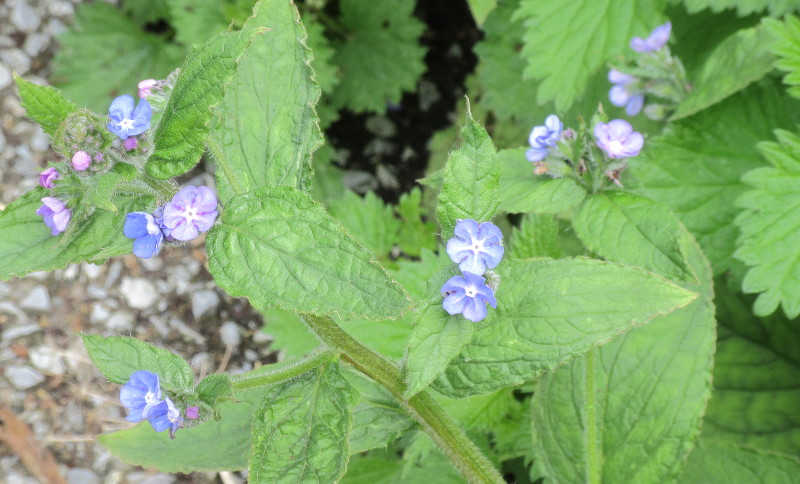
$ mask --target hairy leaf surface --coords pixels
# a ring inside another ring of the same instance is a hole
[[[562,178],[554,179],[546,175],[535,175],[534,167],[525,157],[525,149],[510,149],[500,151],[497,156],[501,167],[500,187],[501,199],[500,208],[506,212],[515,213],[559,213],[570,209],[579,204],[586,196],[586,190],[571,178]]]
[[[701,438],[701,442],[690,455],[680,482],[686,484],[706,484],[712,482],[724,482],[728,484],[790,484],[795,483],[800,472],[800,461],[796,456],[766,452],[733,444],[712,442],[704,442]]]
[[[26,110],[26,116],[40,125],[45,132],[52,136],[64,120],[78,109],[76,104],[65,98],[58,89],[48,86],[37,85],[20,77],[14,73],[14,79],[18,88],[22,107]]]

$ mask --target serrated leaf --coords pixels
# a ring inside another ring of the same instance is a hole
[[[683,0],[684,5],[690,13],[695,13],[708,8],[715,12],[719,12],[728,9],[735,9],[738,15],[743,16],[767,10],[774,16],[779,16],[796,10],[798,4],[793,0]]]
[[[424,251],[432,251],[436,250],[437,245],[435,224],[427,221],[428,209],[423,205],[422,192],[418,186],[401,196],[395,209],[401,220],[400,231],[397,238],[397,243],[403,252],[412,257],[420,257]]]
[[[571,178],[561,178],[553,179],[546,175],[535,175],[533,165],[527,161],[524,154],[526,149],[515,149],[503,150],[498,153],[501,169],[500,185],[501,201],[500,208],[506,212],[515,213],[557,213],[567,211],[580,203],[586,196],[586,190]]]
[[[728,38],[715,48],[693,82],[693,90],[679,105],[671,119],[676,120],[690,116],[717,103],[763,77],[773,69],[774,56],[769,52],[774,40],[765,25],[754,28],[741,30]]]
[[[373,449],[384,448],[414,427],[416,423],[401,406],[399,401],[381,385],[369,379],[360,372],[352,371],[347,371],[342,374],[351,385],[359,391],[361,395],[360,401],[353,411],[353,428],[350,438],[350,451],[353,455]]]
[[[412,16],[415,2],[408,0],[389,0],[378,2],[367,0],[341,0],[339,6],[341,14],[339,21],[348,33],[346,41],[334,43],[335,54],[333,60],[342,73],[342,80],[331,96],[335,107],[346,107],[354,111],[384,112],[388,103],[398,104],[404,91],[414,90],[417,81],[425,69],[424,58],[426,49],[419,45],[418,40],[424,29],[424,24]]]
[[[573,228],[587,247],[602,257],[612,261],[626,263],[653,271],[673,280],[693,280],[695,276],[685,260],[679,245],[680,228],[678,220],[668,207],[636,195],[617,191],[596,193],[588,198],[581,206],[572,219]]]
[[[540,257],[560,258],[563,254],[563,250],[559,243],[559,223],[552,214],[527,214],[520,223],[519,227],[513,227],[510,238],[508,254],[510,258],[521,259]]]
[[[155,178],[164,179],[183,174],[196,165],[203,153],[209,129],[208,125],[212,115],[210,108],[223,100],[224,87],[235,73],[238,60],[242,55],[256,32],[251,30],[217,34],[201,46],[193,48],[182,66],[166,106],[153,133],[154,150],[148,159],[145,166],[147,173]]]
[[[103,2],[80,4],[76,9],[74,26],[58,38],[60,47],[56,52],[53,62],[53,82],[61,88],[65,96],[81,106],[88,107],[98,112],[107,112],[111,99],[120,94],[135,92],[137,82],[147,78],[163,79],[182,62],[185,54],[183,47],[167,42],[165,37],[147,33],[123,14],[118,8]]]
[[[490,12],[496,8],[498,0],[468,0],[468,4],[477,25],[480,26],[483,24]]]
[[[537,472],[551,482],[671,482],[677,478],[700,430],[700,425],[711,390],[711,370],[713,363],[715,327],[711,270],[700,249],[685,230],[680,242],[700,282],[685,286],[703,294],[686,307],[654,320],[647,325],[629,332],[545,376],[535,390],[532,402],[534,433],[534,459]]]
[[[37,187],[8,205],[0,214],[0,280],[6,280],[15,276],[22,276],[31,272],[61,268],[72,262],[87,261],[103,261],[111,257],[126,254],[132,251],[132,240],[125,237],[122,232],[125,217],[127,213],[151,208],[152,201],[147,197],[140,198],[136,197],[118,196],[113,200],[119,210],[116,214],[102,210],[95,211],[87,219],[80,221],[72,220],[68,229],[74,231],[68,243],[63,243],[66,234],[52,236],[50,230],[44,225],[42,217],[34,213],[42,204],[40,198],[51,195],[47,190]]]
[[[284,0],[262,0],[256,7],[254,15],[245,25],[245,29],[269,29],[256,37],[241,59],[231,82],[226,86],[224,101],[215,111],[209,145],[218,165],[217,178],[221,201],[225,203],[233,196],[267,185],[286,185],[306,190],[311,182],[311,155],[322,143],[322,136],[317,125],[318,121],[314,108],[320,96],[320,89],[312,79],[312,71],[309,65],[312,56],[306,45],[306,32],[294,4]]]
[[[800,461],[796,456],[773,453],[737,445],[714,442],[705,442],[701,438],[701,443],[691,453],[686,464],[686,468],[680,480],[681,484],[705,484],[713,482],[724,482],[728,484],[790,484],[795,483],[800,472]]]
[[[320,129],[324,129],[338,118],[338,110],[332,106],[329,96],[341,80],[341,74],[338,67],[333,62],[334,51],[325,33],[324,24],[314,16],[306,12],[302,16],[303,23],[307,29],[308,37],[306,42],[308,47],[313,54],[310,64],[314,72],[314,78],[319,85],[321,92],[325,94],[315,108],[319,118]],[[320,155],[316,152],[315,159]]]
[[[784,83],[790,85],[788,92],[795,97],[800,97],[800,53],[800,19],[796,16],[787,16],[782,22],[774,19],[765,19],[764,24],[774,38],[775,42],[772,47],[772,52],[779,57],[776,65],[779,69],[788,73],[784,78]]]
[[[195,389],[199,399],[214,410],[215,417],[219,417],[219,405],[224,401],[233,399],[234,392],[232,383],[229,375],[225,374],[213,374],[207,376],[201,381],[200,381]]]
[[[170,21],[175,30],[175,37],[177,41],[187,46],[205,42],[209,37],[227,29],[230,20],[224,15],[220,0],[168,0],[167,4],[169,9]]]
[[[253,425],[253,447],[249,470],[249,480],[253,483],[272,483],[281,481],[330,483],[339,480],[345,472],[350,453],[348,441],[352,426],[352,410],[358,400],[358,394],[340,374],[335,362],[301,375],[296,379],[275,385],[266,391],[263,401],[256,413]]]
[[[98,335],[81,335],[86,349],[92,361],[108,380],[114,383],[121,384],[127,383],[133,373],[142,370],[158,374],[160,386],[168,390],[191,390],[194,385],[194,377],[191,368],[182,357],[168,351],[131,337],[113,336],[105,338]]]
[[[444,177],[438,199],[437,214],[443,234],[452,234],[458,219],[470,219],[480,222],[490,221],[494,216],[500,203],[500,167],[492,141],[485,129],[468,114],[467,120],[461,131],[461,146],[450,154],[444,169]]]
[[[634,192],[670,206],[689,230],[693,232],[717,275],[730,267],[739,229],[731,222],[739,211],[732,203],[746,189],[746,185],[740,182],[740,177],[749,170],[765,164],[755,146],[759,141],[769,138],[775,126],[790,126],[799,121],[800,105],[784,98],[772,82],[756,84],[695,116],[670,125],[665,134],[647,141],[647,146],[638,157],[630,159],[630,179],[626,178],[625,185]]]
[[[218,224],[209,232],[206,242],[209,259],[209,269],[218,284],[234,297],[248,297],[256,308],[263,310],[273,307],[322,314],[336,313],[344,317],[379,319],[399,317],[410,304],[405,293],[372,258],[369,252],[350,238],[329,214],[304,193],[288,187],[268,186],[231,199]]]
[[[457,397],[484,393],[508,386],[519,385],[543,372],[581,355],[596,345],[606,343],[624,332],[685,305],[695,298],[695,294],[673,284],[654,274],[632,267],[588,259],[532,260],[506,260],[496,269],[501,281],[510,281],[496,289],[498,305],[476,329],[471,341],[451,363],[444,376],[437,381],[437,391]]]
[[[344,192],[343,196],[331,202],[329,208],[331,214],[338,219],[351,235],[378,256],[384,258],[388,256],[394,245],[401,227],[400,221],[394,215],[392,207],[387,205],[372,192],[368,192],[363,198],[349,190]]]
[[[49,86],[38,85],[26,80],[14,73],[14,79],[18,88],[22,107],[26,110],[25,116],[39,124],[45,132],[52,136],[64,120],[78,109],[76,105],[64,97],[59,90]]]
[[[627,51],[630,39],[634,36],[645,36],[656,26],[662,23],[662,2],[658,0],[637,1],[633,0],[602,1],[582,0],[567,2],[541,2],[537,0],[522,0],[516,16],[524,19],[525,28],[523,54],[528,59],[524,74],[528,78],[541,80],[537,96],[539,104],[554,100],[557,111],[567,111],[583,93],[591,76],[604,67],[607,61],[617,55]]]

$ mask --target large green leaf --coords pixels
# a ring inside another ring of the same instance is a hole
[[[267,390],[253,422],[253,447],[249,470],[250,483],[301,482],[329,483],[338,481],[345,472],[349,456],[349,437],[352,427],[352,411],[358,399],[357,391],[340,375],[336,362],[306,373],[295,379],[275,385]]]
[[[790,86],[788,92],[796,97],[800,97],[800,53],[800,19],[796,16],[787,16],[783,22],[773,19],[765,19],[763,23],[777,41],[773,44],[772,51],[779,56],[776,66],[780,69],[789,73],[784,78],[784,82]]]
[[[471,341],[451,363],[444,376],[437,381],[437,389],[450,396],[463,396],[484,393],[503,387],[521,384],[587,351],[594,346],[607,342],[624,332],[685,305],[695,298],[695,294],[677,286],[656,275],[637,268],[589,259],[532,260],[505,260],[496,270],[502,282],[496,292],[498,306],[477,328]]]
[[[205,43],[193,49],[182,66],[169,99],[153,134],[154,151],[148,159],[146,165],[147,173],[154,177],[164,179],[182,174],[196,165],[203,153],[208,133],[212,106],[216,105],[223,99],[224,87],[235,73],[238,60],[242,55],[256,32],[252,30],[217,34]]]
[[[518,259],[524,259],[538,257],[560,258],[564,253],[561,241],[559,239],[559,223],[553,214],[528,214],[521,221],[519,227],[513,227],[510,239],[508,257]]]
[[[253,305],[260,310],[278,306],[289,310],[327,314],[336,313],[343,317],[379,319],[400,317],[410,303],[402,288],[391,280],[384,270],[373,260],[371,254],[346,234],[339,224],[305,193],[285,186],[268,186],[232,198],[222,215],[220,222],[210,231],[206,241],[209,258],[209,269],[220,286],[235,297],[248,297]]]
[[[581,202],[586,196],[586,190],[571,178],[562,178],[554,179],[547,175],[535,175],[533,166],[525,157],[525,148],[501,150],[497,155],[501,168],[500,187],[501,201],[500,208],[506,212],[517,213],[557,213],[569,210]]]
[[[797,9],[797,5],[795,0],[683,0],[684,5],[690,13],[695,13],[708,8],[715,12],[719,12],[728,9],[736,9],[737,14],[743,16],[767,10],[774,16],[779,16],[783,14],[791,12]]]
[[[359,372],[353,371],[342,372],[347,381],[360,392],[361,396],[360,400],[353,410],[353,428],[350,438],[350,451],[353,455],[373,449],[384,448],[417,425],[411,417],[402,407],[398,400],[382,386]]]
[[[49,86],[37,85],[20,77],[14,73],[14,79],[18,88],[22,106],[26,111],[26,116],[40,125],[44,131],[52,136],[66,118],[77,110],[77,106],[63,96],[59,90]]]
[[[461,131],[462,145],[450,154],[444,169],[444,176],[440,193],[438,199],[437,214],[444,236],[449,237],[459,219],[471,219],[481,223],[493,219],[499,205],[500,167],[492,141],[485,129],[468,114],[467,120]]]
[[[549,482],[636,482],[649,483],[672,482],[678,476],[700,430],[700,425],[711,390],[711,370],[713,362],[715,328],[711,270],[698,246],[685,230],[680,242],[700,282],[685,286],[703,294],[688,306],[625,334],[545,376],[535,390],[532,402],[534,433],[534,459],[537,472]]]
[[[306,31],[292,2],[284,0],[263,0],[256,6],[255,15],[245,25],[245,29],[265,28],[269,30],[255,38],[240,61],[234,77],[226,87],[224,100],[214,113],[209,146],[217,162],[217,180],[221,200],[225,203],[235,194],[241,194],[265,185],[286,185],[303,189],[308,189],[311,172],[311,155],[322,142],[322,136],[317,125],[318,120],[314,108],[320,95],[319,87],[312,80],[312,71],[309,65],[311,54],[306,45]]]
[[[177,41],[187,46],[203,43],[213,35],[225,30],[231,21],[224,15],[222,4],[219,0],[169,0],[165,3],[169,9],[170,21],[175,30],[175,37]]]
[[[332,200],[329,207],[331,215],[337,218],[353,237],[379,257],[388,257],[397,239],[401,226],[400,220],[395,218],[392,206],[385,204],[374,192],[368,192],[363,198],[354,192],[347,190],[342,197]]]
[[[686,468],[680,480],[681,484],[701,484],[716,483],[737,484],[791,484],[796,483],[800,472],[800,461],[795,455],[783,455],[740,446],[733,444],[706,442],[702,440],[690,455],[686,464]]]

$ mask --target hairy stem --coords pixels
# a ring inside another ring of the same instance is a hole
[[[323,317],[307,314],[301,314],[302,319],[326,345],[341,352],[343,359],[388,389],[402,404],[405,409],[421,426],[437,444],[456,467],[470,483],[505,483],[502,477],[487,458],[468,437],[456,422],[442,408],[429,392],[423,391],[408,400],[403,400],[405,385],[399,369],[391,362],[359,343],[328,317]]]
[[[257,370],[232,378],[232,382],[234,390],[243,390],[269,384],[288,380],[321,366],[337,357],[339,352],[335,350],[326,349],[312,354],[297,362],[275,369],[270,366],[264,367],[268,370]]]

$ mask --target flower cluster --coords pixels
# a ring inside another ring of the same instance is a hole
[[[181,413],[169,397],[162,398],[158,375],[148,371],[141,370],[132,374],[128,382],[122,388],[120,392],[120,400],[124,407],[128,409],[126,420],[136,423],[145,420],[149,421],[155,430],[159,432],[170,429],[170,438],[174,438],[175,432],[182,426],[183,420]],[[187,418],[189,415],[191,409],[187,409]],[[194,410],[192,414],[194,415],[198,412]]]
[[[616,119],[606,123],[598,123],[595,127],[594,131],[597,146],[603,150],[610,158],[615,159],[631,157],[638,155],[644,143],[644,139],[642,134],[633,130],[632,126],[626,120]]]
[[[142,212],[134,212],[127,215],[123,229],[125,236],[134,240],[133,251],[136,256],[146,259],[158,254],[162,243],[165,239],[169,241],[188,241],[194,239],[201,233],[210,229],[217,217],[217,199],[212,189],[204,186],[197,187],[189,186],[183,188],[174,196],[170,202],[156,209],[153,214]]]
[[[543,126],[537,126],[533,128],[529,136],[529,143],[531,148],[527,150],[526,155],[527,159],[532,162],[537,162],[542,160],[547,157],[551,149],[555,147],[561,136],[563,128],[563,124],[560,120],[557,115],[552,114],[547,117]]]
[[[450,315],[461,314],[470,321],[479,322],[487,316],[487,304],[496,309],[497,304],[493,290],[482,276],[488,270],[497,266],[503,257],[502,234],[497,226],[489,222],[478,223],[472,219],[459,220],[454,230],[455,236],[447,242],[447,252],[453,262],[457,263],[463,275],[450,278],[440,290],[444,297],[443,306]]]

